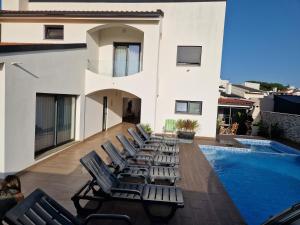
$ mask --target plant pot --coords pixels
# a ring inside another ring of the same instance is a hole
[[[252,126],[251,136],[252,135],[253,136],[257,136],[258,135],[259,127],[260,126]]]
[[[183,131],[177,131],[177,135],[179,139],[182,139],[193,140],[195,135],[195,132]]]

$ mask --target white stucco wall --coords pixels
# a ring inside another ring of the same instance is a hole
[[[38,24],[31,21],[13,22],[2,22],[2,41],[31,42],[53,42],[43,39],[43,30],[44,24],[63,24],[65,28],[64,40],[54,42],[68,42],[76,43],[85,42],[87,38],[86,32],[102,24],[120,23],[134,27],[144,32],[143,63],[143,71],[138,74],[124,78],[112,79],[106,79],[91,71],[86,71],[86,94],[102,89],[113,88],[127,91],[141,97],[142,103],[141,120],[145,123],[150,123],[156,132],[161,132],[166,118],[187,118],[199,120],[200,128],[196,134],[200,136],[215,137],[217,113],[218,85],[219,85],[222,49],[226,2],[196,2],[174,3],[143,3],[139,4],[125,3],[120,4],[108,3],[37,3],[31,2],[28,8],[32,10],[80,10],[153,11],[160,9],[164,12],[164,17],[159,21],[144,21],[136,19],[122,21],[122,19],[112,21],[94,20],[88,19],[77,23],[66,19],[59,21],[53,21],[39,20]],[[177,45],[191,45],[202,46],[202,58],[200,67],[176,66]],[[175,100],[184,100],[203,101],[203,110],[202,115],[175,115]],[[96,50],[93,54],[97,55]]]
[[[29,52],[9,53],[0,55],[1,61],[5,62],[5,143],[5,162],[4,173],[11,173],[17,172],[35,163],[34,154],[35,132],[35,110],[36,93],[46,93],[69,94],[80,96],[84,94],[84,75],[85,63],[84,59],[86,51],[85,49],[74,49],[70,50],[58,50]],[[81,126],[83,118],[83,114],[77,113],[76,118],[77,126]],[[81,140],[80,134],[76,134],[77,139]],[[17,62],[19,66],[13,65],[14,62]]]
[[[1,172],[2,174],[4,170],[5,156],[5,71],[4,62],[3,64],[0,60],[0,178],[1,176]]]

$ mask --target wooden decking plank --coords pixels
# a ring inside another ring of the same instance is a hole
[[[185,207],[182,209],[178,209],[174,217],[169,223],[173,225],[190,224],[196,225],[201,224],[209,225],[244,224],[236,208],[209,164],[205,157],[199,149],[197,144],[209,144],[220,145],[214,140],[201,138],[196,140],[193,144],[179,144],[180,149],[179,156],[180,160],[179,169],[181,180],[175,184],[183,190],[183,197],[185,201]],[[94,149],[107,163],[110,163],[109,158],[99,145],[110,139],[118,149],[123,149],[119,142],[114,136],[118,133],[123,133],[128,137],[127,128],[133,125],[123,123],[110,129],[106,132],[102,132],[84,141],[72,146],[56,155],[45,160],[23,172],[20,177],[22,184],[23,192],[27,195],[32,192],[35,188],[39,187],[43,189],[60,203],[74,214],[77,214],[71,200],[72,196],[90,177],[86,170],[79,164],[79,159]],[[119,202],[108,202],[103,204],[100,213],[119,213],[126,214],[132,217],[134,224],[141,224],[150,225],[151,223],[147,217],[141,204],[138,204],[123,201]],[[163,196],[166,196],[164,191]]]

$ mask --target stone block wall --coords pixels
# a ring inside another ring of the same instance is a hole
[[[300,115],[283,113],[264,111],[261,112],[261,117],[263,122],[269,125],[277,123],[279,127],[283,130],[283,137],[294,142],[299,143],[300,143]]]

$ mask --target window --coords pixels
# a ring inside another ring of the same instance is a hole
[[[64,26],[62,25],[45,25],[45,39],[63,39],[64,37]]]
[[[75,96],[63,95],[41,94],[36,94],[36,114],[35,137],[35,155],[38,155],[50,149],[55,147],[66,143],[74,139],[75,131],[75,102],[76,98]]]
[[[177,49],[177,65],[191,65],[200,66],[201,62],[201,58],[202,48],[201,46],[178,46]]]
[[[140,58],[141,44],[139,43],[114,43],[114,53],[113,72],[113,76],[116,77],[121,77],[126,76],[137,73],[140,71]]]
[[[176,100],[175,109],[175,113],[189,114],[202,115],[202,101],[186,101]]]

